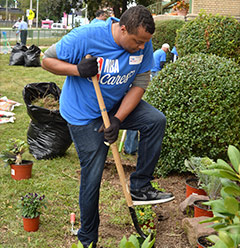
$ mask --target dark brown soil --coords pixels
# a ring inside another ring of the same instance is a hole
[[[185,198],[186,190],[185,182],[189,175],[190,174],[174,174],[164,178],[155,179],[158,183],[160,187],[165,189],[168,192],[172,192],[176,198],[172,201],[167,203],[155,205],[154,209],[157,216],[155,221],[156,225],[157,233],[156,237],[155,248],[191,248],[186,235],[181,225],[182,223],[182,219],[188,217],[182,213],[179,209],[179,205]],[[108,217],[104,215],[100,216],[101,222],[99,232],[99,234],[103,240],[113,237],[118,240],[118,244],[124,235],[128,238],[132,234],[137,232],[132,226],[125,226],[124,229],[118,228],[108,223]],[[113,175],[113,171],[115,167],[113,159],[108,158],[104,172],[103,176],[103,180],[108,180],[113,187],[117,187],[122,190],[119,180],[118,174]],[[135,170],[136,157],[132,156],[131,157],[127,156],[126,158],[124,155],[124,159],[122,162],[124,169],[126,178],[128,179],[131,172]],[[100,242],[99,247],[101,247],[102,242]]]
[[[214,245],[214,243],[213,243],[208,240],[207,240],[205,236],[201,237],[199,237],[198,241],[201,246],[202,244],[202,247],[210,247]]]

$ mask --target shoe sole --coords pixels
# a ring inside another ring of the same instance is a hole
[[[133,205],[137,206],[138,205],[149,205],[160,204],[165,203],[171,201],[175,199],[174,195],[173,197],[165,199],[156,200],[148,201],[143,201],[133,200]]]

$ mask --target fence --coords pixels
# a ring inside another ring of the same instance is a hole
[[[38,46],[49,46],[55,43],[59,40],[66,34],[70,31],[69,30],[61,29],[56,29],[52,30],[46,29],[30,29],[28,30],[27,41],[27,46],[34,44]],[[4,28],[0,28],[0,46],[3,47],[6,43],[6,38],[7,40],[11,46],[14,46],[20,40],[19,33],[17,35],[17,30]]]

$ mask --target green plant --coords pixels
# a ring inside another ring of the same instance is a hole
[[[235,248],[239,247],[240,243],[240,235],[239,237],[240,229],[240,153],[238,149],[234,146],[230,145],[228,148],[228,156],[230,160],[230,164],[219,158],[216,163],[201,172],[211,176],[215,176],[221,178],[222,184],[221,196],[222,198],[205,203],[206,205],[210,205],[214,215],[214,217],[201,222],[201,223],[216,222],[209,226],[213,228],[218,232],[218,235],[210,235],[208,239],[216,244],[212,247],[219,248],[217,247],[226,248]]]
[[[214,163],[215,162],[211,159],[207,157],[202,157],[204,158],[198,157],[191,157],[189,160],[185,159],[184,163],[188,171],[195,175],[198,180],[198,186],[205,190],[210,199],[215,199],[219,196],[221,188],[221,182],[219,178],[215,176],[203,174],[202,171],[206,169]]]
[[[3,160],[5,163],[5,165],[9,165],[14,163],[14,164],[18,165],[22,163],[22,156],[23,154],[26,150],[28,146],[26,142],[22,140],[18,139],[10,139],[6,145],[6,149],[1,152],[0,156]]]
[[[150,248],[154,245],[155,241],[155,237],[153,240],[149,240],[151,239],[151,235],[148,236],[145,240],[141,246],[138,239],[135,235],[131,235],[129,238],[129,240],[124,236],[121,241],[119,245],[119,248]]]
[[[175,45],[175,38],[176,40],[177,30],[179,29],[183,26],[185,22],[181,20],[167,20],[163,21],[156,21],[155,24],[155,31],[152,38],[152,42],[154,51],[161,48],[162,44],[167,43],[169,44],[171,48]],[[167,53],[167,61],[170,61],[170,55],[171,54]]]
[[[229,17],[217,15],[208,14],[201,12],[198,17],[186,23],[182,28],[177,31],[176,44],[177,50],[180,57],[195,53],[203,53],[214,54],[223,57],[235,59],[237,63],[240,63],[240,24],[237,20],[232,17]]]
[[[84,248],[83,244],[79,241],[78,240],[78,244],[72,244],[71,248]],[[88,247],[88,248],[92,248],[92,242]]]
[[[156,216],[156,214],[152,209],[152,205],[146,205],[144,206],[137,206],[135,207],[136,211],[136,215],[137,215],[138,222],[141,226],[146,225],[150,226],[152,229],[154,226],[154,220]]]
[[[144,99],[149,103],[164,113],[167,119],[167,124],[163,141],[161,155],[156,170],[156,174],[165,176],[172,171],[176,171],[180,172],[185,171],[184,160],[193,156],[199,157],[203,155],[215,160],[219,158],[225,159],[227,146],[230,142],[240,148],[240,131],[240,90],[240,67],[231,60],[214,55],[209,55],[200,53],[190,55],[180,58],[175,62],[169,64],[160,71],[157,77],[152,80],[144,95]]]
[[[40,215],[41,213],[41,209],[42,207],[46,208],[46,202],[45,195],[43,195],[41,196],[36,193],[29,193],[24,196],[22,196],[18,203],[18,206],[20,210],[21,214],[22,217],[29,218],[34,218]]]

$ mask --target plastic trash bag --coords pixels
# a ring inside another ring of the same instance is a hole
[[[27,112],[31,119],[28,130],[27,135],[27,139],[29,146],[29,152],[37,159],[49,159],[61,156],[63,156],[71,144],[72,142],[66,121],[62,118],[58,110],[50,110],[50,109],[34,105],[34,100],[44,98],[50,95],[54,96],[54,100],[59,100],[60,95],[61,91],[59,87],[53,82],[43,82],[39,83],[32,83],[25,86],[23,90],[23,98],[25,103],[27,107]]]
[[[27,50],[28,50],[26,46],[24,45],[19,44],[21,43],[16,43],[16,44],[13,48],[11,52],[10,60],[9,65],[24,65],[25,61],[24,63],[24,55]]]
[[[40,59],[41,49],[38,47],[34,45],[31,45],[28,49],[24,54],[24,66],[29,67],[37,67],[41,66]]]

